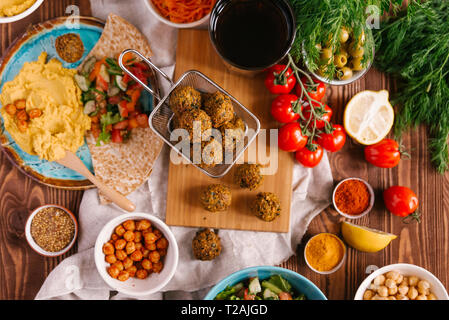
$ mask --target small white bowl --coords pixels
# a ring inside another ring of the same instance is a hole
[[[72,248],[76,240],[78,233],[78,224],[76,219],[72,212],[66,208],[58,205],[52,204],[47,204],[49,205],[44,205],[37,208],[31,213],[27,220],[25,227],[25,233],[26,239],[29,244],[34,251],[43,256],[48,257],[56,257],[64,254]],[[60,251],[56,252],[50,252],[43,249],[36,243],[31,234],[31,224],[34,217],[38,212],[47,207],[53,207],[58,208],[66,212],[72,219],[75,227],[73,239],[65,248]]]
[[[310,269],[317,273],[325,275],[331,274],[340,269],[346,259],[347,254],[347,250],[346,246],[342,240],[336,235],[331,233],[319,233],[308,240],[304,248],[304,258],[307,265]],[[344,249],[344,254],[340,262],[332,269],[328,271],[321,271],[317,270],[310,265],[307,259],[306,252],[306,250],[307,246],[312,239],[322,234],[329,234],[335,237],[339,240],[342,245]]]
[[[160,15],[160,14],[157,8],[156,8],[151,0],[143,0],[150,12],[160,21],[172,27],[177,28],[183,29],[184,28],[193,28],[198,27],[203,25],[207,25],[207,23],[210,17],[210,12],[202,18],[199,20],[189,23],[175,23],[170,21],[164,17]]]
[[[0,17],[0,24],[5,23],[9,23],[13,22],[18,21],[28,16],[36,10],[43,2],[43,0],[37,0],[31,7],[19,14],[11,17]]]
[[[106,224],[100,232],[96,240],[94,253],[95,257],[95,262],[97,269],[101,276],[108,285],[115,290],[131,296],[137,296],[148,295],[160,291],[171,279],[174,275],[178,264],[179,254],[177,243],[173,234],[166,224],[159,219],[152,215],[144,213],[127,213],[119,216],[113,219]],[[120,281],[111,277],[107,272],[107,268],[110,264],[105,261],[105,256],[102,250],[104,244],[109,241],[116,227],[127,220],[141,220],[146,219],[150,221],[152,225],[159,229],[168,241],[168,247],[167,254],[163,260],[164,266],[160,273],[151,273],[146,279],[130,278],[126,281]]]
[[[438,300],[449,300],[449,297],[446,289],[439,279],[435,277],[432,273],[421,267],[411,264],[399,263],[385,266],[377,270],[372,273],[362,282],[357,291],[355,295],[354,300],[363,300],[363,295],[364,293],[375,278],[379,275],[385,274],[390,271],[396,270],[400,272],[403,276],[415,276],[430,283],[430,291],[435,295]]]
[[[352,178],[348,178],[341,181],[337,184],[333,191],[332,197],[333,205],[336,211],[343,216],[349,219],[357,219],[362,217],[369,213],[372,209],[374,205],[375,197],[374,191],[370,184],[366,181],[360,178],[356,178],[354,177]],[[364,183],[367,187],[369,191],[370,195],[370,202],[368,208],[364,211],[358,215],[351,215],[343,212],[336,206],[335,199],[335,195],[337,188],[344,182],[348,180],[358,180]]]

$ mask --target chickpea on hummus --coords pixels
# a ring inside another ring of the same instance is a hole
[[[44,51],[36,61],[25,63],[17,76],[11,82],[6,82],[0,95],[0,101],[3,106],[0,110],[6,129],[18,145],[26,152],[32,155],[37,155],[41,158],[51,161],[59,160],[65,156],[65,150],[76,152],[84,143],[85,132],[90,129],[91,122],[88,116],[83,113],[83,106],[81,102],[81,91],[75,83],[74,78],[76,71],[63,68],[60,61],[53,59],[46,63],[47,55]]]
[[[1,0],[0,3],[0,17],[11,17],[19,14],[30,8],[36,1],[37,0]]]

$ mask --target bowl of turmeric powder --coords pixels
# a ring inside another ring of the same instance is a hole
[[[341,239],[333,233],[319,233],[311,238],[307,243],[304,250],[304,257],[307,265],[314,271],[321,274],[330,274],[338,270],[344,263],[346,256],[346,247]]]
[[[359,178],[347,178],[338,183],[334,189],[332,198],[334,207],[338,213],[347,218],[352,219],[357,219],[362,217],[369,213],[373,207],[375,198],[374,191],[370,184],[364,180]]]

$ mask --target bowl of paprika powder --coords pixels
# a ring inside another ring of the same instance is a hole
[[[375,197],[373,189],[365,180],[358,178],[347,178],[338,183],[333,192],[333,204],[337,212],[343,216],[350,219],[355,219],[360,218],[369,213],[373,207]]]

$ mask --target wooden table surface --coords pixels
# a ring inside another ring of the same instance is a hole
[[[366,276],[366,269],[373,265],[379,267],[389,264],[402,262],[415,264],[424,267],[438,277],[445,286],[449,288],[449,273],[447,267],[447,256],[449,256],[448,177],[437,174],[431,165],[427,148],[427,136],[425,128],[420,128],[404,135],[403,142],[411,151],[412,159],[403,161],[394,169],[382,169],[371,166],[363,158],[363,148],[351,141],[347,142],[343,150],[329,157],[335,182],[347,177],[361,177],[369,181],[376,191],[377,199],[375,209],[368,215],[357,221],[358,224],[393,233],[400,236],[384,250],[377,253],[364,253],[349,249],[347,259],[342,268],[332,275],[325,276],[314,273],[305,265],[302,245],[298,248],[297,255],[290,258],[283,266],[300,273],[315,283],[329,299],[352,299],[359,285]],[[67,191],[46,187],[26,177],[8,161],[4,154],[0,152],[0,299],[33,299],[47,276],[56,265],[66,257],[76,252],[76,246],[67,254],[58,258],[44,258],[35,253],[27,244],[24,233],[25,222],[31,210],[43,204],[54,203],[62,205],[77,213],[82,196],[82,191]],[[66,8],[73,4],[79,7],[81,15],[90,15],[89,0],[46,0],[42,6],[29,17],[19,22],[0,25],[0,55],[4,52],[12,41],[25,30],[28,25],[66,14]],[[403,224],[399,218],[393,216],[385,210],[381,198],[381,191],[392,185],[403,185],[412,188],[418,195],[420,202],[420,209],[423,215],[421,224]],[[376,90],[392,88],[392,83],[384,76],[375,70],[371,70],[364,78],[350,85],[342,87],[328,87],[328,103],[334,110],[333,121],[341,123],[344,106],[352,95],[364,89]],[[310,225],[302,243],[316,233],[325,231],[339,233],[339,223],[342,219],[330,208],[317,216]]]

